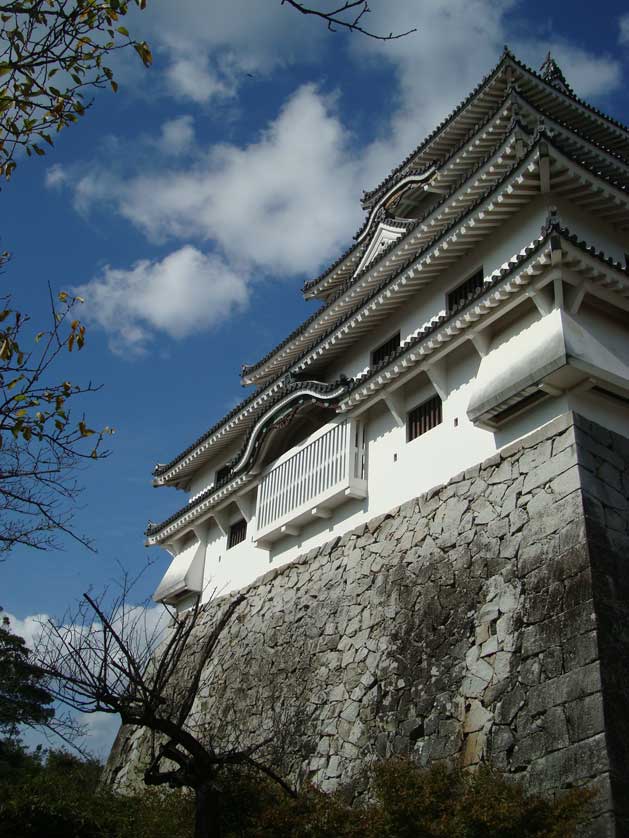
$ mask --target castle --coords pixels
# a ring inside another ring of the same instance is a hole
[[[322,301],[317,311],[258,362],[242,367],[242,382],[254,391],[184,451],[154,471],[154,485],[176,487],[189,493],[188,503],[163,522],[149,525],[146,543],[166,547],[173,559],[154,598],[183,607],[196,597],[238,589],[264,573],[451,478],[570,409],[626,436],[629,400],[629,333],[625,327],[629,293],[625,268],[629,222],[628,187],[629,130],[577,98],[550,56],[538,76],[506,50],[496,68],[441,125],[362,201],[367,216],[350,249],[318,277],[304,284],[304,297]]]
[[[577,97],[551,56],[536,73],[506,49],[495,68],[439,127],[364,199],[365,221],[348,251],[303,289],[306,298],[321,301],[318,310],[267,355],[241,370],[251,394],[178,456],[155,469],[154,484],[185,490],[189,502],[166,520],[147,529],[147,544],[166,547],[172,558],[154,598],[182,610],[197,600],[247,587],[241,616],[225,632],[196,707],[245,735],[271,729],[277,708],[300,707],[300,759],[286,768],[330,789],[351,781],[362,761],[405,752],[422,763],[451,758],[470,766],[485,760],[545,793],[583,784],[596,791],[595,815],[583,835],[600,837],[629,835],[629,474],[629,193],[629,129]],[[123,787],[147,746],[140,730],[110,757],[110,775]]]

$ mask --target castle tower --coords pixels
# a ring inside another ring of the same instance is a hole
[[[365,220],[348,250],[302,289],[306,300],[319,300],[319,308],[281,343],[241,372],[252,393],[179,455],[155,469],[154,484],[188,491],[188,504],[146,531],[148,544],[166,547],[172,559],[154,598],[180,608],[249,585],[245,633],[238,627],[225,637],[225,679],[234,685],[235,672],[249,673],[250,689],[230,701],[254,725],[262,724],[270,701],[300,674],[310,743],[299,770],[327,788],[348,780],[365,754],[408,752],[424,763],[447,757],[473,764],[487,758],[507,773],[519,773],[532,790],[557,790],[579,783],[596,788],[598,809],[587,834],[619,837],[629,830],[628,692],[629,612],[629,285],[629,129],[577,97],[551,55],[537,74],[506,49],[494,70],[379,186],[363,194]]]

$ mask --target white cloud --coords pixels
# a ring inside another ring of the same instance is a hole
[[[166,70],[166,76],[168,84],[174,95],[180,95],[198,104],[206,103],[213,99],[230,97],[235,95],[237,86],[234,79],[227,76],[225,72],[221,74],[211,72],[207,60],[203,54],[192,58],[187,56],[174,57]]]
[[[522,8],[521,0],[396,0],[395,4],[374,1],[368,23],[373,32],[399,32],[417,26],[417,32],[399,40],[384,42],[358,37],[336,40],[360,66],[369,63],[392,70],[393,82],[371,141],[358,146],[332,97],[313,84],[301,84],[262,133],[246,144],[222,143],[202,149],[195,142],[192,117],[181,117],[164,125],[158,143],[163,160],[148,156],[131,176],[124,177],[96,165],[72,180],[75,206],[83,213],[100,204],[110,205],[154,241],[193,242],[216,253],[206,259],[201,275],[213,281],[186,278],[180,249],[179,269],[168,274],[182,285],[176,307],[170,304],[173,286],[157,280],[157,266],[143,261],[129,270],[108,270],[83,290],[96,293],[93,317],[129,345],[142,349],[156,329],[177,338],[208,327],[243,304],[253,277],[311,276],[345,249],[360,221],[359,193],[381,181],[470,91],[495,64],[506,41],[528,63],[538,68],[550,48],[577,92],[587,97],[607,94],[620,83],[619,62],[546,34],[541,39],[519,26],[515,38],[510,16]],[[150,17],[159,43],[168,55],[166,71],[175,87],[197,103],[235,95],[245,72],[267,73],[317,53],[322,37],[335,40],[325,29],[282,8],[235,0],[216,14],[214,6],[188,0],[176,6],[157,0]],[[185,164],[173,157],[191,150],[195,153]],[[168,293],[150,293],[146,290],[168,285]],[[211,284],[216,287],[210,296],[204,296]]]
[[[530,61],[536,69],[549,51],[562,69],[567,81],[579,96],[586,98],[595,98],[607,95],[618,89],[622,80],[622,71],[620,63],[610,56],[594,54],[580,47],[558,39],[548,41],[524,42],[521,46],[522,58]]]
[[[125,608],[126,635],[132,644],[137,644],[139,648],[153,647],[170,619],[168,612],[160,605],[145,606],[141,605],[130,605]],[[121,722],[118,715],[101,712],[89,713],[70,712],[73,718],[84,728],[85,736],[80,741],[80,746],[95,756],[103,759],[107,757]],[[45,614],[30,615],[21,619],[2,610],[0,618],[8,618],[10,631],[24,638],[29,649],[36,649],[38,641],[50,618]],[[57,740],[50,732],[39,728],[24,728],[23,739],[27,747],[34,748],[39,745],[45,747],[66,745],[61,740]],[[84,633],[94,628],[99,638],[98,628],[87,626],[66,626],[70,632]],[[120,631],[122,621],[120,612],[114,621],[115,627]],[[66,707],[59,706],[56,714],[69,712]]]
[[[0,614],[0,619],[8,618],[9,622],[9,630],[13,633],[25,639],[28,648],[32,649],[41,633],[42,625],[48,622],[49,617],[45,614],[30,615],[22,619],[20,619],[9,613],[2,611]]]
[[[619,43],[625,45],[629,44],[629,13],[624,13],[619,19]]]
[[[67,180],[66,170],[59,164],[55,164],[48,168],[45,175],[45,184],[47,188],[58,188],[64,185]]]
[[[354,39],[351,43],[357,59],[385,62],[392,68],[397,78],[397,87],[391,92],[396,100],[395,112],[381,139],[366,149],[366,166],[372,180],[364,185],[370,189],[378,182],[457,106],[496,63],[505,43],[509,44],[518,57],[537,70],[550,50],[562,68],[568,81],[580,96],[591,97],[606,95],[618,87],[621,81],[621,64],[610,56],[596,54],[559,38],[540,38],[512,25],[510,16],[522,7],[520,0],[399,0],[394,4],[373,4],[368,24],[374,32],[403,32],[416,25],[417,32],[393,42]]]
[[[302,61],[315,56],[327,37],[325,29],[277,2],[260,2],[256,0],[232,0],[228,3],[205,3],[198,0],[153,0],[147,13],[134,15],[133,33],[148,39],[160,59],[157,63],[164,66],[168,89],[173,96],[186,98],[198,103],[206,103],[235,96],[240,85],[252,75],[266,75],[289,64],[298,56]]]
[[[177,156],[190,151],[194,147],[195,139],[194,120],[191,115],[183,115],[167,121],[162,124],[158,144],[160,150],[167,155]]]
[[[74,289],[76,293],[85,299],[85,312],[88,319],[99,324],[109,335],[110,348],[116,352],[142,353],[158,332],[163,332],[176,339],[181,339],[197,331],[212,327],[246,304],[248,297],[247,281],[232,269],[217,255],[203,253],[194,247],[187,245],[158,261],[140,260],[128,270],[106,267],[100,276]]]
[[[222,255],[213,257],[212,274],[227,274],[229,281],[218,288],[219,298],[244,302],[244,290],[253,272],[280,277],[311,273],[343,247],[361,219],[359,201],[361,161],[354,148],[351,135],[343,126],[333,98],[322,95],[313,84],[300,86],[263,133],[249,145],[217,144],[185,166],[164,163],[135,177],[123,177],[93,164],[85,174],[75,173],[71,180],[75,208],[84,213],[101,204],[110,204],[154,241],[175,240],[209,242]],[[211,305],[204,320],[197,307],[191,320],[187,309],[181,317],[163,316],[166,307],[143,299],[135,305],[136,292],[127,295],[126,309],[132,308],[133,325],[145,314],[145,319],[175,337],[190,333],[194,327],[205,328],[215,320]],[[125,288],[128,278],[134,289],[146,287],[151,270],[143,263],[129,271],[106,270],[104,277],[78,291],[83,296],[107,285],[107,294],[100,295],[94,309],[105,313],[111,308],[107,298],[113,288]],[[169,127],[171,145],[176,145],[189,123]],[[123,295],[114,294],[116,315],[112,322],[121,322]],[[193,282],[198,294],[204,283]],[[185,281],[181,270],[177,280]],[[182,331],[183,322],[192,324]]]
[[[221,145],[213,147],[201,162],[189,169],[147,174],[123,186],[116,195],[119,211],[152,238],[169,237],[194,238],[216,242],[232,262],[243,260],[266,271],[286,275],[314,270],[345,241],[359,217],[357,202],[357,165],[352,155],[351,138],[334,112],[333,103],[310,85],[305,85],[293,95],[277,118],[256,142],[244,147]]]

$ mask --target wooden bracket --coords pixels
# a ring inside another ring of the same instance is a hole
[[[487,355],[490,349],[491,339],[490,333],[487,330],[475,333],[471,335],[471,340],[480,357],[483,358]]]
[[[578,314],[578,312],[589,289],[589,284],[585,279],[577,286],[569,286],[564,289],[564,298],[567,310],[569,314],[574,315]]]
[[[397,426],[404,427],[406,423],[406,413],[405,402],[400,392],[398,392],[383,394],[383,399],[393,418]]]
[[[426,367],[426,373],[433,386],[443,402],[447,397],[448,393],[447,376],[447,368],[445,360],[440,360]]]
[[[537,289],[529,288],[526,293],[532,299],[541,315],[544,316],[548,314],[553,310],[554,304],[554,295],[547,286]]]

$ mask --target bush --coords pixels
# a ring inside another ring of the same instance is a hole
[[[53,751],[38,759],[36,755],[24,760],[25,770],[16,772],[10,781],[6,776],[0,782],[0,838],[115,838],[188,838],[192,835],[193,809],[191,796],[178,793],[163,793],[148,791],[136,796],[124,797],[98,787],[101,767],[96,761],[80,760],[64,751]]]
[[[398,759],[376,763],[370,774],[370,802],[352,805],[341,793],[329,794],[307,784],[294,800],[262,775],[237,768],[223,774],[219,796],[223,838],[572,838],[585,813],[590,794],[581,790],[568,792],[554,801],[526,794],[518,783],[506,781],[486,767],[472,774],[436,766],[424,771],[408,760]],[[195,805],[191,794],[148,790],[139,795],[122,797],[98,786],[101,767],[97,762],[80,760],[67,753],[27,754],[15,744],[0,743],[0,799],[0,838],[192,838]]]
[[[423,771],[409,760],[397,759],[377,763],[371,773],[371,803],[351,806],[341,794],[327,794],[311,786],[304,787],[297,799],[290,799],[276,788],[258,781],[242,774],[232,786],[233,801],[225,800],[224,823],[226,838],[361,838],[571,838],[584,815],[589,793],[575,790],[567,793],[555,801],[527,795],[517,782],[508,782],[486,767],[475,773],[467,773],[438,766]]]

